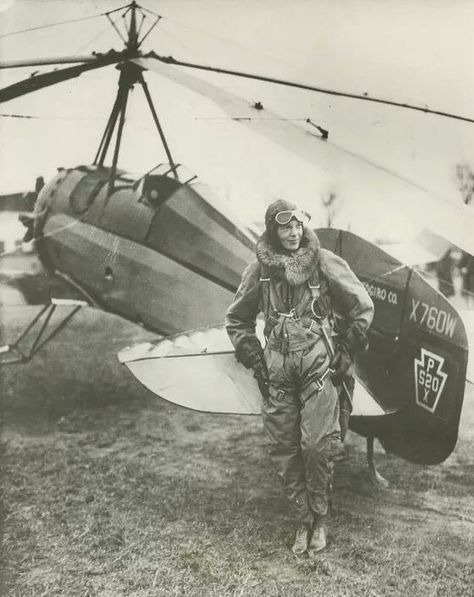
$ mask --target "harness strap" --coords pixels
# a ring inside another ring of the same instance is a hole
[[[314,269],[307,283],[309,289],[311,294],[311,301],[310,305],[312,316],[298,317],[297,310],[304,310],[306,307],[302,304],[296,305],[288,312],[279,311],[274,301],[272,282],[268,269],[262,263],[261,270],[260,281],[262,308],[267,324],[270,324],[270,329],[266,328],[265,334],[268,336],[271,329],[280,322],[282,317],[291,319],[298,322],[301,326],[321,336],[321,328],[326,319],[329,324],[330,322],[331,310],[323,298],[327,293],[327,282],[322,275],[319,267]],[[307,305],[306,300],[303,304]]]
[[[261,266],[260,286],[262,293],[262,310],[266,318],[269,314],[270,300],[270,289],[271,279],[266,270],[265,266]]]

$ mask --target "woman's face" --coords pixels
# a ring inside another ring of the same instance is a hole
[[[277,235],[283,248],[288,251],[295,251],[299,248],[303,234],[303,224],[299,222],[295,219],[292,219],[288,224],[284,225],[279,225],[277,228]]]

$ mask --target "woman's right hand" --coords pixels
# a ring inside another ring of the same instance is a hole
[[[269,395],[269,378],[267,366],[264,357],[262,353],[256,361],[252,367],[254,372],[254,376],[257,381],[260,391],[264,399],[268,399]]]

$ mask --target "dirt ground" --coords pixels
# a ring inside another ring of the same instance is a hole
[[[186,410],[151,396],[117,361],[116,352],[127,344],[151,337],[147,332],[110,315],[85,308],[67,329],[29,364],[0,369],[2,402],[2,596],[185,596],[259,595],[278,596],[343,595],[465,596],[474,594],[474,388],[468,384],[458,443],[449,460],[435,467],[414,466],[378,451],[379,470],[392,482],[389,490],[376,489],[369,483],[365,465],[365,441],[349,433],[346,459],[338,464],[335,479],[335,497],[330,523],[328,549],[315,560],[296,560],[289,550],[294,530],[278,481],[270,466],[259,417],[209,415]],[[1,344],[12,338],[32,315],[34,306],[9,306],[0,310]]]

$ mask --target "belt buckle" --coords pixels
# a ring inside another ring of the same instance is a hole
[[[278,316],[279,315],[283,317],[288,318],[295,320],[296,320],[295,315],[295,308],[292,308],[288,313],[278,312]]]

